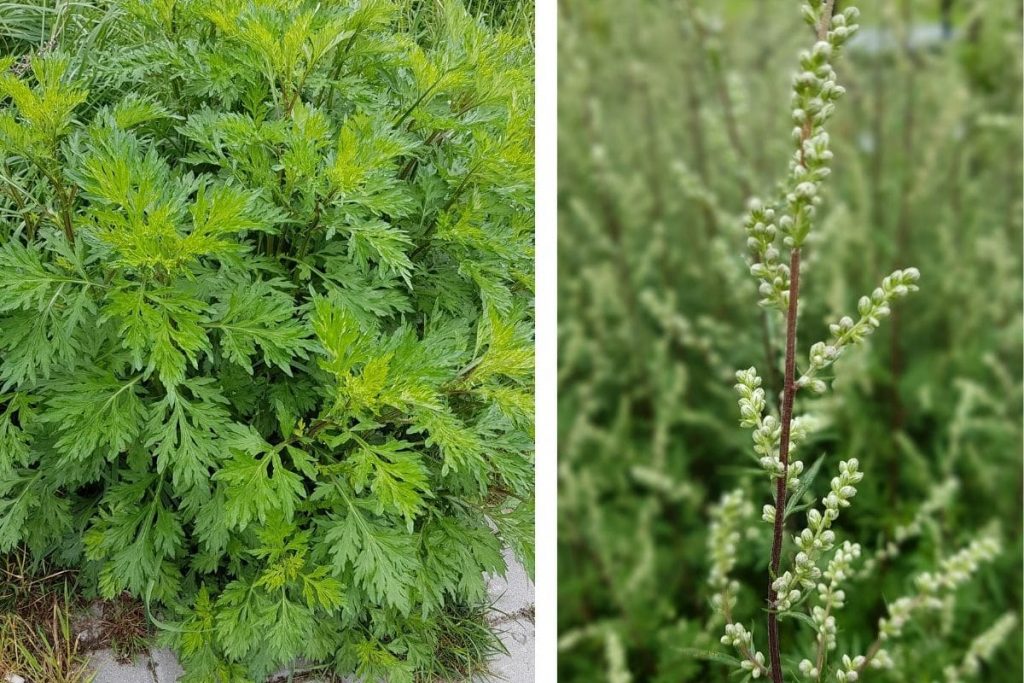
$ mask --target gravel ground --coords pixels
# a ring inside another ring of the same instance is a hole
[[[501,637],[509,653],[492,660],[491,674],[478,683],[532,683],[535,679],[534,645],[535,631],[533,620],[534,587],[525,571],[509,550],[505,554],[509,567],[506,577],[492,577],[489,582],[489,591],[495,603],[495,612],[492,619],[501,633]],[[92,662],[96,675],[94,683],[171,683],[179,679],[183,671],[172,653],[165,649],[154,649],[148,657],[140,658],[134,665],[119,665],[108,650],[92,654]]]

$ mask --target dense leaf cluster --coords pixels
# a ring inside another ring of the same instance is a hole
[[[108,598],[126,591],[147,601],[194,682],[260,680],[298,657],[394,682],[437,671],[464,618],[486,599],[484,572],[503,572],[503,544],[532,566],[532,54],[523,17],[492,27],[456,2],[333,2],[120,0],[73,8],[35,44],[11,41],[16,53],[0,60],[0,552],[20,546],[80,571],[85,585]]]

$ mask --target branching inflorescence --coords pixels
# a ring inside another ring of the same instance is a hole
[[[845,540],[839,547],[832,527],[843,509],[850,506],[863,476],[856,457],[842,461],[819,508],[803,501],[821,461],[806,471],[802,462],[793,458],[794,448],[806,438],[808,419],[793,415],[795,396],[803,387],[818,395],[829,389],[823,373],[849,347],[864,341],[890,313],[894,302],[917,289],[918,269],[910,267],[890,273],[873,292],[858,301],[856,319],[847,315],[829,326],[830,338],[812,344],[806,365],[797,373],[797,323],[800,286],[801,250],[810,232],[833,155],[825,127],[844,91],[832,66],[843,45],[857,30],[858,9],[851,7],[834,14],[834,0],[810,0],[803,5],[804,18],[817,34],[814,46],[800,54],[800,70],[792,81],[793,154],[783,191],[773,202],[751,200],[745,226],[752,255],[750,273],[759,280],[760,305],[783,315],[786,333],[784,370],[779,416],[772,415],[761,378],[754,367],[735,373],[742,427],[751,428],[755,458],[774,483],[774,503],[763,505],[761,518],[773,527],[767,597],[768,658],[756,648],[751,630],[732,618],[740,585],[727,576],[735,563],[740,524],[749,505],[740,489],[727,494],[713,510],[709,539],[713,604],[726,621],[722,643],[734,647],[739,657],[735,663],[752,678],[769,677],[776,683],[784,681],[783,650],[779,634],[779,618],[794,616],[814,626],[813,658],[801,658],[796,668],[805,680],[856,682],[867,668],[892,668],[894,659],[882,645],[901,635],[906,622],[920,612],[941,607],[943,597],[969,579],[981,563],[992,559],[1000,549],[995,535],[983,535],[941,563],[938,570],[917,575],[914,592],[889,604],[887,615],[879,620],[878,637],[863,654],[845,654],[830,664],[829,654],[837,649],[836,613],[844,606],[847,597],[842,585],[855,575],[854,565],[862,553],[861,545]],[[1001,621],[977,641],[960,667],[950,667],[948,676],[973,667],[1013,625]],[[795,553],[784,561],[785,524],[790,515],[806,509],[806,524],[794,538]]]

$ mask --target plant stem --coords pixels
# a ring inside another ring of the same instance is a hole
[[[782,474],[776,480],[775,515],[769,577],[768,600],[768,636],[771,671],[774,683],[783,683],[776,604],[778,595],[772,585],[779,572],[783,542],[783,531],[786,501],[786,483],[788,475],[788,459],[794,396],[796,391],[795,364],[800,265],[800,247],[793,247],[790,257],[790,280],[786,330],[786,342],[783,397],[781,411],[781,429],[779,455],[783,468]]]
[[[362,30],[362,26],[353,32],[340,55],[335,55],[335,62],[329,78],[330,85],[326,90],[322,91],[318,97],[317,106],[322,107],[325,102],[324,93],[328,93],[327,100],[330,109],[333,105],[333,100],[337,82],[341,75],[341,70],[347,59],[349,53]]]
[[[815,668],[817,669],[818,675],[816,680],[820,683],[822,677],[824,673],[824,669],[825,657],[827,649],[826,643],[826,639],[823,632],[819,631],[818,636],[818,645]],[[830,601],[826,606],[822,622],[826,621],[829,617],[832,606]],[[831,598],[831,588],[829,595]]]
[[[314,214],[313,219],[306,230],[299,250],[297,254],[300,259],[306,255],[312,233],[318,228],[322,217],[323,205],[325,201],[330,201],[334,193],[332,192],[322,199],[318,197],[315,203]]]
[[[864,661],[861,666],[857,668],[858,675],[861,675],[877,654],[881,647],[883,640],[879,637],[874,641],[866,652]]]
[[[59,206],[59,217],[64,234],[69,244],[75,246],[75,236],[72,217],[73,211],[73,192],[67,189],[61,178],[61,171],[57,169],[52,170],[40,161],[34,161],[37,167],[49,181],[54,190]]]
[[[72,219],[72,200],[68,192],[63,191],[61,195],[62,199],[61,215],[62,223],[62,228],[66,239],[71,246],[75,246],[75,234]]]
[[[780,416],[781,426],[779,456],[783,470],[781,476],[776,479],[775,514],[769,576],[768,599],[768,635],[770,666],[773,683],[783,683],[784,679],[781,662],[781,655],[778,628],[777,593],[772,586],[779,572],[783,542],[788,472],[788,463],[793,405],[797,384],[795,374],[795,360],[801,250],[797,243],[791,250],[789,267],[790,275],[788,306],[786,321],[786,340],[783,396]],[[819,41],[826,39],[834,8],[835,0],[825,0],[816,33]],[[803,164],[803,143],[810,137],[810,126],[804,126],[799,145]]]
[[[433,93],[444,78],[455,70],[453,68],[447,70],[440,76],[425,90],[421,94],[405,112],[394,121],[392,127],[396,129],[405,122],[405,121],[426,98]]]
[[[782,383],[778,370],[778,360],[777,351],[773,342],[774,335],[771,317],[769,317],[775,313],[766,309],[762,309],[760,317],[763,348],[767,365],[767,379],[770,387],[779,387]],[[774,406],[777,399],[769,394],[767,397],[770,405]]]

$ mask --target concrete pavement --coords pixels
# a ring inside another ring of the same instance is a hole
[[[491,674],[475,683],[532,683],[534,679],[534,647],[535,631],[533,618],[534,604],[534,587],[527,574],[511,552],[506,549],[504,553],[508,566],[506,577],[488,577],[489,592],[494,603],[494,611],[490,619],[499,633],[509,655],[500,655],[492,661]],[[184,673],[172,653],[165,649],[153,649],[148,657],[140,657],[133,665],[121,665],[115,661],[110,651],[99,651],[92,654],[91,659],[96,676],[93,683],[174,683]]]

